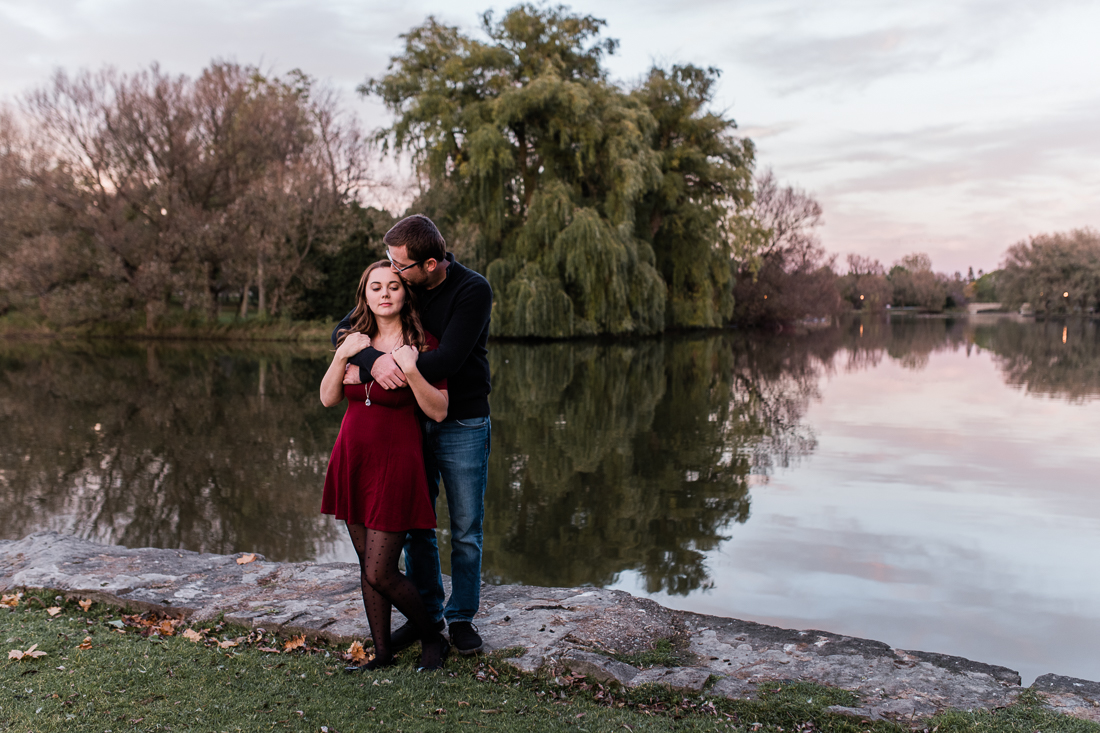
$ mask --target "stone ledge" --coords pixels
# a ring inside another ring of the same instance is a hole
[[[782,629],[746,621],[675,611],[621,591],[589,588],[549,588],[483,585],[478,624],[488,649],[523,647],[525,653],[506,661],[523,672],[564,668],[600,680],[628,685],[662,684],[678,690],[739,699],[753,698],[759,685],[780,680],[802,680],[850,690],[862,696],[863,705],[835,711],[868,719],[925,717],[945,708],[989,709],[1010,704],[1022,690],[1016,671],[946,655],[894,649],[880,642],[818,631]],[[137,549],[101,545],[53,532],[40,532],[17,541],[0,541],[0,589],[40,586],[107,603],[204,620],[223,614],[231,622],[340,641],[370,638],[361,604],[357,566],[349,564],[274,563],[262,557],[241,566],[230,556],[151,548]],[[1033,685],[1053,710],[1100,722],[1100,683],[1046,674]],[[669,638],[689,657],[687,666],[641,670],[606,656],[646,651],[661,638]]]

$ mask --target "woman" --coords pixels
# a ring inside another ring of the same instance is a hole
[[[351,317],[351,328],[338,334],[336,354],[321,383],[320,398],[325,407],[336,405],[346,396],[349,403],[328,465],[321,511],[345,521],[360,563],[363,598],[376,655],[365,667],[369,670],[382,669],[395,663],[390,647],[391,604],[421,631],[421,670],[440,669],[449,650],[448,641],[434,628],[414,584],[397,569],[407,530],[436,528],[434,508],[430,504],[423,462],[421,435],[417,406],[430,420],[443,421],[448,411],[446,383],[428,384],[416,368],[418,353],[438,346],[434,339],[422,329],[409,289],[385,260],[366,268],[357,290],[357,303]],[[408,380],[408,387],[388,391],[373,383],[346,386],[342,383],[348,359],[368,346],[392,355]]]

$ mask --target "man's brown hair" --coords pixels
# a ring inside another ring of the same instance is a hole
[[[422,262],[433,258],[438,261],[443,261],[446,253],[446,242],[435,225],[427,216],[416,214],[405,218],[395,224],[383,237],[383,244],[388,247],[404,247],[411,262]]]

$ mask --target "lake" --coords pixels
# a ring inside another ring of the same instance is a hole
[[[1012,317],[978,316],[960,320],[894,317],[856,319],[802,334],[707,333],[642,340],[491,344],[493,440],[487,503],[484,579],[491,583],[617,587],[679,609],[878,639],[897,647],[959,655],[1020,670],[1025,684],[1046,671],[1100,681],[1100,582],[1096,581],[1100,546],[1100,340],[1091,320],[1031,322]],[[317,514],[324,473],[344,409],[321,407],[316,392],[329,355],[322,345],[11,340],[0,342],[0,538],[13,539],[51,528],[101,542],[225,553],[255,550],[274,560],[355,560],[341,524]],[[447,535],[441,536],[446,571]]]

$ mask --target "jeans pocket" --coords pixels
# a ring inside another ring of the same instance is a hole
[[[456,419],[452,422],[462,427],[475,428],[483,427],[487,422],[489,418],[485,417],[475,417],[477,418],[461,419]]]

